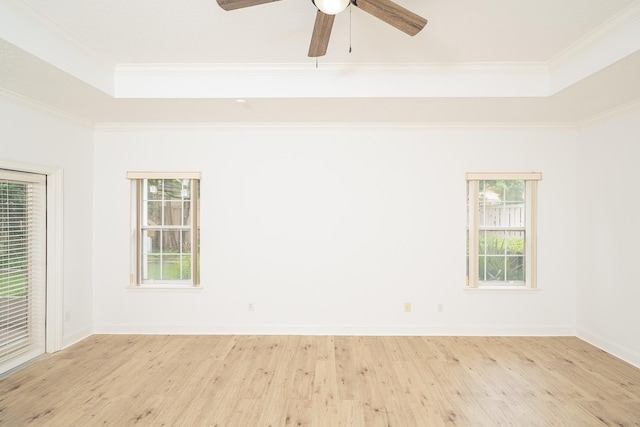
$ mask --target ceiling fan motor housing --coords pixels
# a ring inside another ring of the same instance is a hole
[[[351,0],[312,0],[313,4],[321,11],[326,14],[331,15],[335,15],[341,12],[347,8],[351,2]]]

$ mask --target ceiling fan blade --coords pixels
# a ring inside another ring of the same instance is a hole
[[[227,11],[248,7],[259,5],[276,1],[280,0],[217,0],[218,5],[223,9]]]
[[[335,16],[326,14],[319,10],[318,9],[308,55],[310,57],[315,57],[324,56],[326,53]]]
[[[390,0],[352,0],[352,4],[372,15],[393,26],[409,35],[414,36],[423,29],[427,22],[427,20],[412,12],[402,7]]]

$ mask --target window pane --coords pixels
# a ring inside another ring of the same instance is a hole
[[[161,270],[160,266],[161,264],[159,255],[144,255],[143,258],[143,278],[146,280],[157,280],[161,279]]]
[[[142,249],[143,253],[161,253],[161,230],[143,230],[143,247]]]
[[[512,232],[510,231],[506,233],[506,254],[511,255],[524,255],[525,239],[525,231]]]
[[[181,232],[182,242],[182,247],[181,245],[182,250],[181,252],[186,255],[190,255],[192,242],[191,241],[191,235],[190,231],[183,231]]]
[[[479,248],[480,261],[479,266],[479,277],[480,281],[504,282],[524,281],[524,250],[525,232],[521,231],[501,231],[480,231]]]
[[[175,179],[166,179],[162,182],[164,182],[164,196],[165,200],[181,200],[180,194],[180,190],[182,190],[182,181]]]
[[[162,258],[162,264],[161,269],[159,264],[156,267],[159,272],[161,270],[162,280],[191,280],[191,256],[169,255],[164,255]]]
[[[469,260],[470,262],[469,255],[469,230],[467,227],[467,283],[469,280]]]
[[[489,255],[501,255],[505,253],[505,231],[480,231],[479,253]]]
[[[164,205],[164,220],[163,225],[171,226],[174,225],[182,225],[182,213],[183,207],[181,201],[166,201]]]
[[[180,255],[166,255],[163,257],[162,274],[164,280],[181,280],[181,271]]]
[[[186,199],[183,203],[182,212],[182,225],[188,226],[192,224],[190,219],[191,215],[190,211],[191,207],[191,202],[187,200]]]
[[[162,225],[162,201],[149,201],[145,203],[146,209],[146,213],[143,217],[143,225]]]
[[[151,179],[149,180],[145,180],[145,186],[146,190],[144,196],[146,200],[162,200],[162,180]]]
[[[168,180],[164,180],[164,200],[183,200],[183,180],[171,179],[166,179]],[[188,182],[190,180],[184,180]]]
[[[182,231],[178,230],[163,230],[163,252],[170,254],[178,254],[181,252],[182,244]]]
[[[522,282],[524,281],[525,273],[525,267],[524,256],[509,256],[505,258],[507,262],[507,275],[506,280],[513,282],[513,281]]]
[[[479,223],[481,227],[525,227],[525,180],[487,180],[479,182]]]
[[[180,260],[181,264],[181,279],[184,280],[190,280],[191,278],[191,256],[189,255],[182,255]]]
[[[200,259],[200,231],[198,228],[197,233],[197,251],[196,258],[197,266],[196,264],[197,269],[196,276],[197,274],[197,279],[196,277],[198,284],[200,281],[200,268],[201,264]]]
[[[505,258],[500,256],[486,256],[485,259],[486,267],[484,280],[489,281],[506,281],[505,262]]]

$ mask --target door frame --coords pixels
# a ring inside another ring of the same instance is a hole
[[[46,249],[47,258],[46,269],[46,325],[45,352],[51,353],[61,350],[63,346],[64,319],[63,314],[64,307],[63,292],[63,185],[63,168],[19,162],[0,160],[0,168],[22,172],[46,175],[47,179],[46,192],[47,198],[46,205],[47,217],[46,226],[47,230],[46,235],[47,240]]]

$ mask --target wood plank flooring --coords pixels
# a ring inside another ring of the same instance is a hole
[[[0,425],[93,426],[103,425],[194,426],[583,426],[640,426],[640,370],[578,339],[569,337],[534,338],[524,337],[370,337],[316,336],[187,336],[95,335],[61,352],[47,356],[0,381]]]

